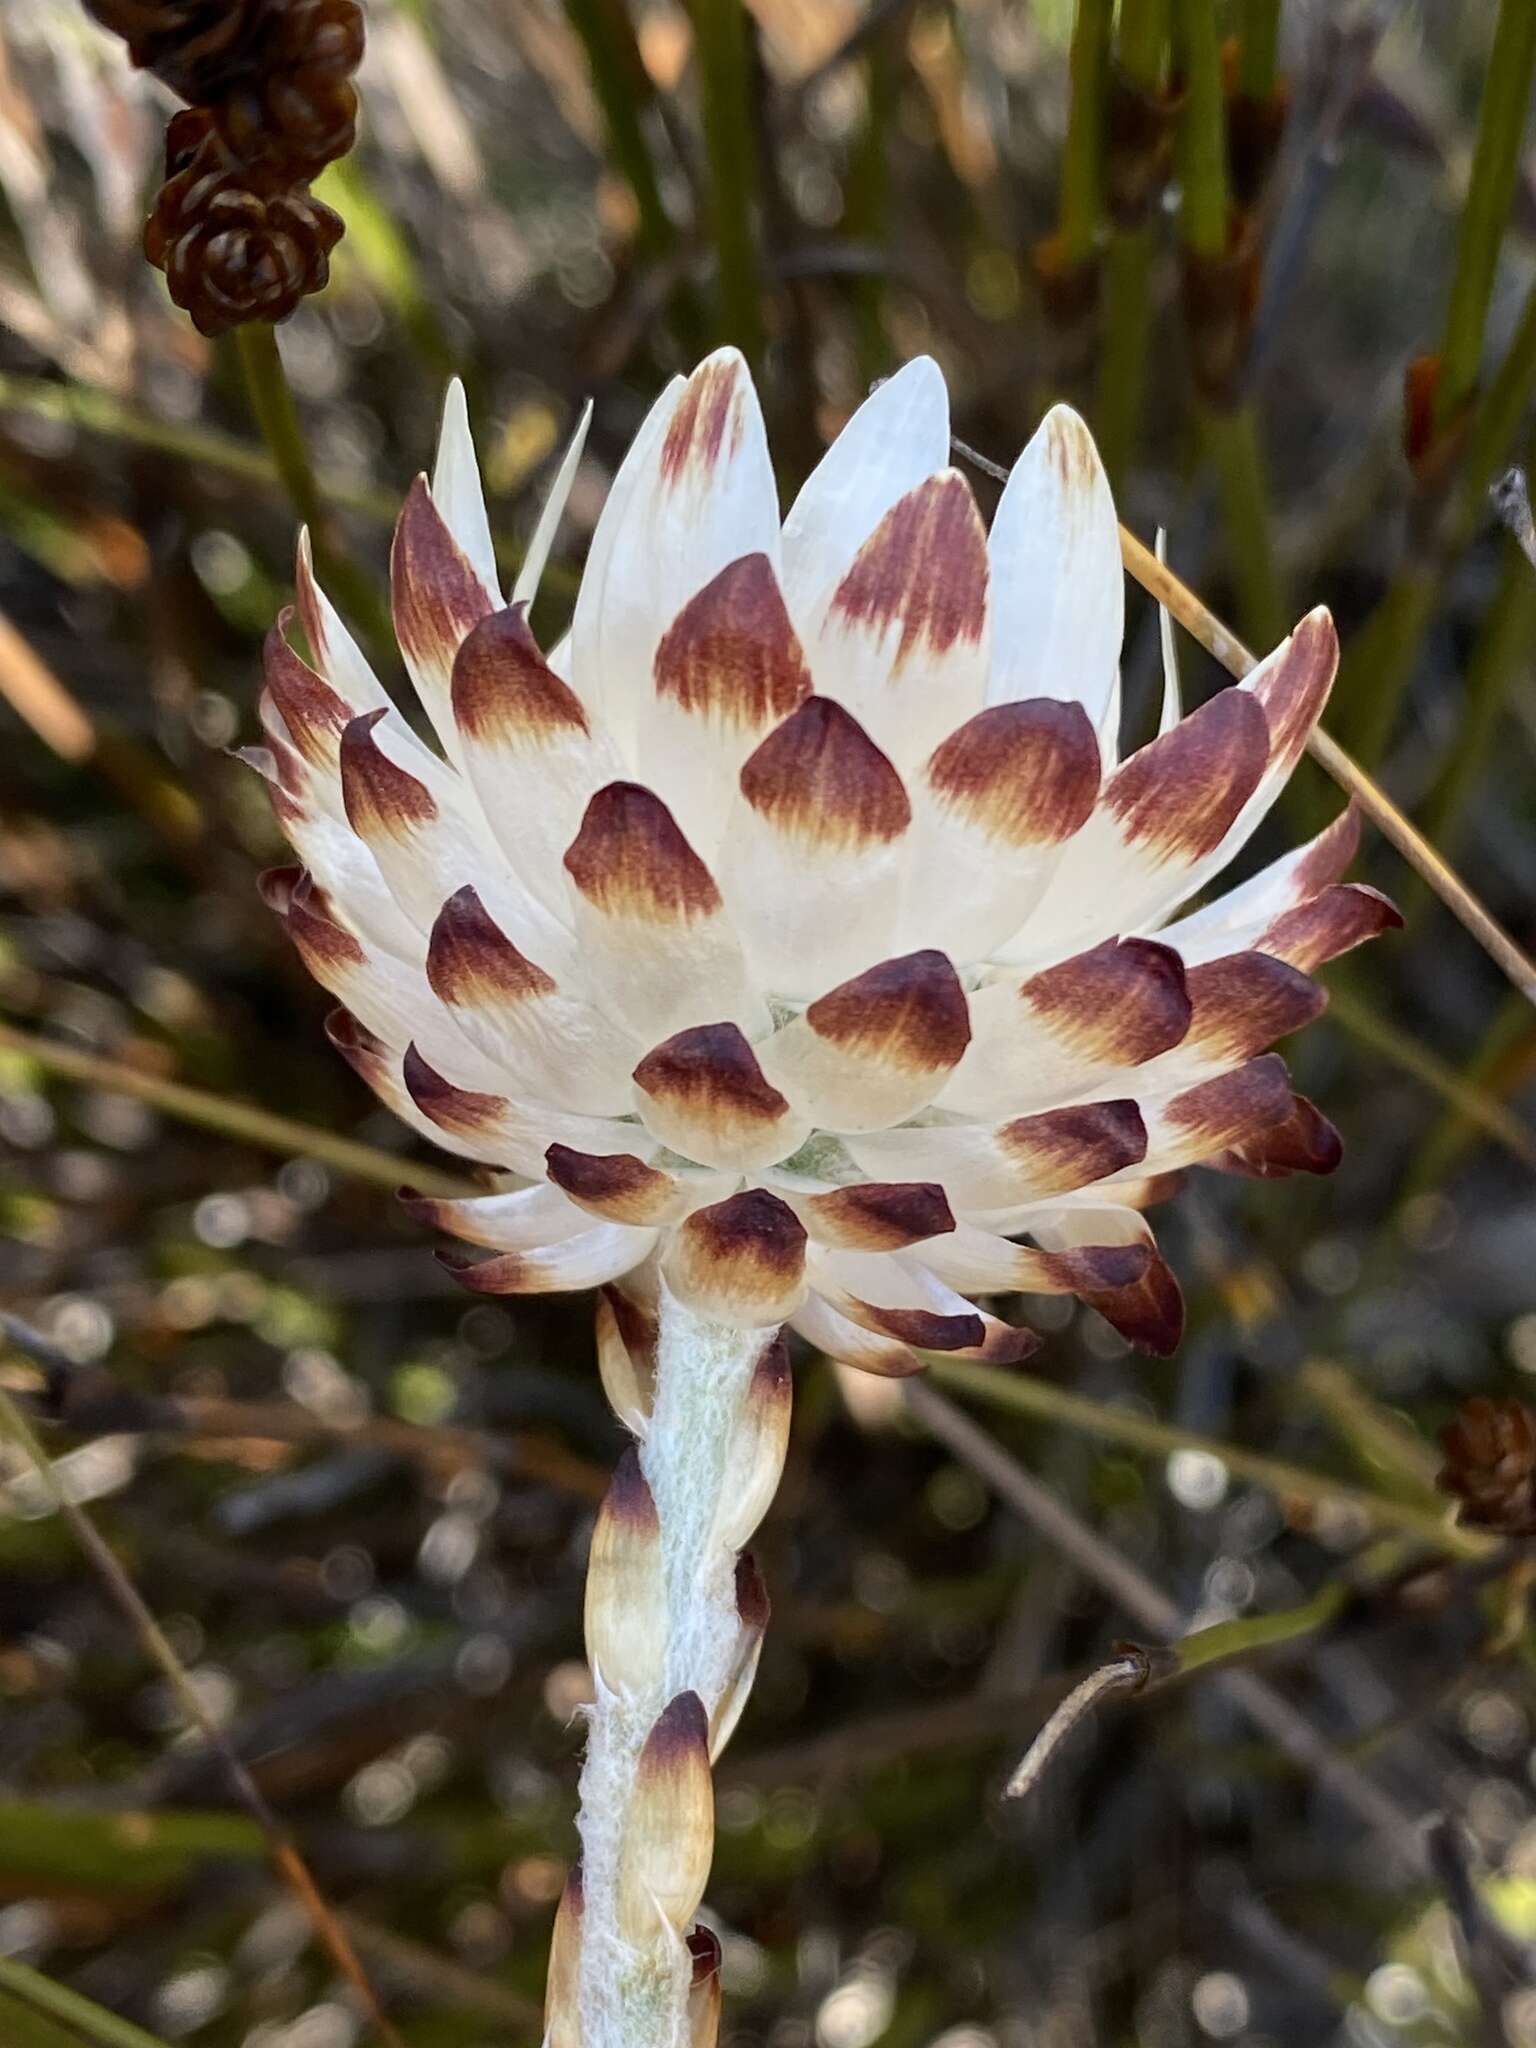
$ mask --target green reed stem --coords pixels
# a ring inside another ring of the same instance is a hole
[[[1166,1456],[1178,1450],[1198,1449],[1220,1460],[1230,1472],[1276,1492],[1315,1504],[1341,1502],[1355,1507],[1380,1526],[1399,1529],[1444,1552],[1467,1557],[1487,1555],[1489,1540],[1457,1527],[1442,1513],[1238,1446],[1150,1418],[1133,1410],[1093,1400],[1023,1373],[1000,1374],[988,1367],[924,1353],[931,1378],[952,1390],[1019,1413],[1073,1428],[1149,1455]]]
[[[168,2043],[12,1958],[0,1956],[0,1988],[11,1993],[24,2004],[65,2024],[78,2036],[97,2044],[99,2048],[168,2048]]]
[[[409,1161],[248,1103],[152,1075],[54,1040],[32,1035],[0,1021],[0,1053],[13,1053],[45,1070],[87,1085],[134,1097],[175,1118],[284,1156],[309,1157],[342,1173],[394,1190],[406,1179],[426,1192],[451,1198],[477,1192],[470,1180]]]
[[[1514,993],[1505,996],[1482,1041],[1467,1064],[1463,1078],[1467,1087],[1496,1102],[1511,1084],[1520,1082],[1528,1063],[1515,1057],[1522,1049],[1532,1045],[1534,1036],[1530,1004]],[[1417,1198],[1438,1188],[1458,1164],[1481,1120],[1470,1113],[1467,1103],[1450,1103],[1415,1153],[1414,1163],[1399,1193],[1397,1214]]]
[[[0,373],[0,413],[11,411],[62,423],[136,446],[144,447],[264,488],[282,488],[284,482],[268,449],[214,429],[183,426],[134,409],[111,395],[86,385]],[[390,522],[399,510],[399,494],[368,485],[334,481],[322,486],[327,503]]]
[[[863,65],[866,105],[864,124],[852,146],[844,186],[844,225],[849,238],[877,249],[885,244],[890,188],[889,139],[898,86],[897,62],[889,38],[876,38]],[[857,276],[852,283],[861,375],[866,385],[890,369],[889,348],[884,329],[885,277],[879,273]]]
[[[1253,407],[1245,402],[1232,409],[1204,406],[1201,413],[1204,446],[1217,476],[1222,502],[1226,537],[1243,629],[1262,648],[1274,647],[1284,636],[1292,619],[1275,552],[1266,475]]]
[[[1528,0],[1501,0],[1487,69],[1477,137],[1466,199],[1461,213],[1456,260],[1441,347],[1441,371],[1435,394],[1435,418],[1440,425],[1455,417],[1476,387],[1480,369],[1484,330],[1501,245],[1518,179],[1521,141],[1536,70],[1536,7]]]
[[[310,529],[317,569],[361,629],[372,639],[376,651],[391,645],[392,631],[388,613],[374,585],[355,567],[342,544],[332,512],[318,484],[272,324],[255,321],[235,329],[235,347],[251,411],[296,515]]]
[[[1536,389],[1536,291],[1529,294],[1505,357],[1477,400],[1452,502],[1429,548],[1411,555],[1346,652],[1334,698],[1339,729],[1367,767],[1377,764],[1395,728],[1398,709],[1449,565],[1489,521],[1488,488],[1507,461]]]
[[[1132,460],[1143,412],[1152,317],[1151,278],[1160,236],[1155,203],[1143,221],[1112,227],[1104,268],[1103,305],[1095,420],[1101,454],[1113,486],[1119,491]],[[1116,59],[1131,88],[1149,96],[1161,92],[1168,51],[1168,0],[1121,0],[1117,28]]]
[[[1241,0],[1238,21],[1238,90],[1245,98],[1266,105],[1273,96],[1277,79],[1280,7],[1280,0]]]
[[[311,527],[318,541],[326,526],[328,515],[310,460],[293,396],[277,345],[275,329],[267,322],[254,322],[236,329],[236,348],[252,413],[296,513]]]
[[[1281,1611],[1240,1616],[1188,1634],[1169,1648],[1174,1663],[1168,1677],[1182,1676],[1312,1635],[1329,1627],[1346,1610],[1352,1596],[1351,1587],[1338,1578],[1325,1583],[1310,1601]]]
[[[1465,696],[1452,748],[1425,804],[1424,829],[1431,840],[1448,849],[1455,844],[1466,806],[1481,773],[1502,717],[1508,692],[1516,678],[1529,672],[1532,650],[1536,645],[1536,576],[1514,536],[1506,535],[1501,545],[1499,583],[1468,663]]]
[[[1160,235],[1155,217],[1112,233],[1106,254],[1103,279],[1103,309],[1095,419],[1099,449],[1112,485],[1119,494],[1131,462],[1144,409],[1151,322],[1150,278]]]
[[[1163,79],[1169,31],[1169,0],[1121,0],[1117,36],[1117,54],[1120,65],[1133,84],[1143,91],[1153,92],[1159,89]]]
[[[1330,974],[1328,1015],[1360,1043],[1437,1095],[1459,1123],[1480,1129],[1528,1167],[1536,1167],[1536,1130],[1521,1116],[1471,1078],[1448,1063],[1417,1038],[1397,1027],[1354,987],[1341,986],[1338,966]]]
[[[694,0],[691,9],[696,39],[706,150],[710,172],[712,225],[718,264],[718,328],[720,339],[734,343],[752,363],[760,356],[763,339],[761,293],[755,222],[757,172],[755,123],[752,109],[748,14],[738,0]]]
[[[648,84],[625,9],[609,0],[566,0],[565,13],[585,52],[595,92],[607,131],[610,155],[629,186],[636,205],[641,248],[653,258],[669,255],[677,246],[678,232],[665,206],[640,116],[648,95]]]
[[[1097,248],[1104,212],[1104,180],[1105,103],[1113,0],[1078,0],[1070,51],[1070,110],[1062,161],[1059,222],[1060,252],[1066,268],[1075,269],[1089,261]]]
[[[1210,0],[1174,0],[1175,40],[1185,79],[1185,98],[1177,134],[1177,158],[1181,190],[1180,229],[1186,246],[1199,257],[1218,258],[1227,251],[1230,191],[1226,147],[1225,111],[1217,13]]]

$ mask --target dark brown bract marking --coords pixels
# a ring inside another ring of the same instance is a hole
[[[871,1251],[896,1250],[954,1231],[955,1219],[943,1187],[933,1183],[857,1183],[812,1196],[805,1203],[813,1233],[823,1241],[843,1248]]]
[[[767,1081],[744,1034],[733,1024],[725,1022],[688,1028],[651,1049],[633,1070],[633,1080],[642,1091],[661,1102],[711,1116],[726,1115],[731,1121],[769,1125],[788,1113],[788,1101]]]
[[[1352,800],[1338,818],[1315,839],[1295,868],[1290,882],[1294,900],[1301,903],[1342,877],[1357,854],[1361,836],[1360,812]]]
[[[1210,1144],[1213,1150],[1242,1143],[1287,1118],[1294,1101],[1284,1061],[1276,1054],[1264,1054],[1235,1070],[1180,1093],[1166,1106],[1169,1123]]]
[[[549,667],[527,623],[525,605],[514,605],[488,615],[469,631],[453,660],[451,699],[456,724],[466,736],[482,743],[512,745],[519,742],[535,745],[572,733],[587,733],[588,719],[578,697]]]
[[[642,1777],[684,1766],[691,1768],[701,1762],[707,1772],[708,1721],[702,1701],[696,1691],[686,1690],[674,1696],[654,1722],[641,1751],[638,1770]]]
[[[1216,848],[1259,782],[1269,758],[1270,736],[1264,713],[1249,691],[1235,687],[1224,689],[1167,733],[1133,754],[1110,779],[1102,797],[1106,810],[1119,821],[1128,842],[1145,844],[1164,858],[1196,859]]]
[[[416,1106],[432,1121],[448,1131],[465,1135],[483,1134],[506,1110],[505,1100],[500,1097],[458,1087],[431,1066],[412,1042],[404,1054],[402,1069],[405,1086]]]
[[[903,834],[911,821],[911,806],[899,773],[851,715],[832,699],[812,695],[768,735],[741,768],[740,787],[749,805],[777,829],[816,847],[856,849],[891,842]]]
[[[1343,1140],[1337,1129],[1307,1097],[1296,1094],[1288,1115],[1246,1142],[1234,1146],[1211,1162],[1221,1169],[1254,1178],[1285,1178],[1299,1172],[1323,1177],[1336,1170],[1343,1157]]]
[[[658,1332],[657,1317],[617,1284],[608,1284],[600,1290],[612,1313],[618,1336],[633,1361],[642,1362],[650,1359],[653,1365]]]
[[[812,1002],[804,1015],[808,1025],[820,1037],[844,1051],[918,1075],[944,1073],[957,1064],[970,1042],[971,1030],[968,1000],[953,966],[941,951],[926,949],[881,963]]]
[[[602,912],[633,919],[675,923],[713,914],[721,908],[721,898],[709,870],[692,849],[666,805],[652,791],[632,782],[616,782],[595,793],[588,805],[577,836],[564,856],[564,864],[580,894]]]
[[[1084,1285],[1074,1291],[1135,1348],[1163,1357],[1173,1355],[1181,1339],[1184,1325],[1184,1303],[1178,1281],[1162,1256],[1148,1248],[1149,1256],[1143,1273],[1120,1284]]]
[[[1245,951],[1220,957],[1190,970],[1187,981],[1193,1008],[1187,1043],[1209,1059],[1242,1060],[1314,1019],[1326,1007],[1327,993],[1315,982],[1287,962],[1263,952]]]
[[[1019,989],[1020,1000],[1057,1039],[1087,1060],[1136,1066],[1180,1043],[1189,1027],[1192,1007],[1182,960],[1173,948],[1148,939],[1112,939],[1029,978]]]
[[[1338,639],[1331,617],[1325,612],[1315,612],[1297,625],[1284,654],[1271,673],[1255,676],[1248,687],[1266,715],[1274,760],[1288,765],[1299,756],[1327,700],[1338,663]]]
[[[787,716],[812,690],[810,674],[768,556],[754,552],[726,566],[681,609],[659,645],[653,666],[657,696],[675,701],[684,711],[751,734]]]
[[[663,482],[676,487],[689,469],[694,467],[706,477],[720,464],[723,456],[735,455],[741,444],[745,425],[738,399],[742,377],[741,366],[734,362],[708,362],[691,375],[665,435],[660,455],[660,471]]]
[[[1308,972],[1389,929],[1400,928],[1405,920],[1394,904],[1379,892],[1363,884],[1333,884],[1304,904],[1280,916],[1259,941],[1260,948]]]
[[[1012,1120],[997,1131],[996,1140],[1005,1154],[1056,1192],[1089,1185],[1109,1174],[1140,1162],[1146,1155],[1147,1131],[1138,1105],[1127,1098],[1056,1109]]]
[[[719,1275],[729,1268],[733,1286],[739,1286],[748,1299],[770,1287],[775,1291],[798,1277],[803,1268],[808,1233],[787,1204],[763,1188],[749,1188],[720,1202],[692,1212],[678,1228],[681,1249],[690,1260],[704,1261]]]
[[[735,1595],[738,1617],[746,1629],[758,1633],[765,1631],[771,1616],[771,1605],[765,1581],[752,1553],[744,1550],[737,1558],[735,1573]]]
[[[447,672],[463,639],[493,608],[492,601],[437,510],[425,476],[418,475],[407,494],[396,529],[390,563],[392,612],[398,641],[406,657]]]
[[[946,1351],[968,1350],[981,1346],[988,1334],[982,1316],[974,1312],[949,1314],[916,1308],[887,1308],[862,1300],[857,1303],[861,1318],[882,1332],[919,1349]]]
[[[347,821],[362,838],[381,831],[397,838],[407,837],[416,828],[435,821],[439,807],[424,784],[389,758],[373,738],[373,727],[388,714],[383,707],[351,719],[342,733],[340,748],[340,780]]]
[[[557,984],[545,971],[523,955],[488,914],[475,888],[467,884],[447,899],[433,924],[424,965],[430,987],[449,1005],[485,1005],[520,1002],[553,994]]]
[[[985,532],[967,481],[952,469],[923,481],[892,506],[858,554],[832,599],[831,618],[878,633],[899,622],[901,631],[894,662],[899,667],[916,649],[942,655],[960,641],[979,642],[987,621],[988,562]]]
[[[1036,698],[992,706],[967,720],[940,744],[926,766],[930,786],[947,807],[978,829],[1012,846],[1055,845],[1075,835],[1091,814],[1100,788],[1100,754],[1092,724],[1081,704]]]
[[[293,650],[285,635],[294,615],[292,608],[285,608],[264,639],[263,652],[264,681],[301,757],[312,764],[329,761],[340,736],[352,716],[352,709],[330,686],[325,679]]]
[[[356,938],[324,913],[306,874],[301,873],[287,899],[285,915],[286,926],[301,955],[315,968],[317,979],[324,979],[324,969],[356,968],[366,963],[366,951]]]
[[[622,1453],[615,1465],[601,1505],[600,1514],[623,1530],[639,1537],[653,1537],[659,1533],[659,1519],[651,1489],[643,1473],[636,1446],[630,1445]]]
[[[557,1143],[548,1146],[545,1157],[549,1179],[576,1203],[610,1220],[642,1227],[658,1221],[658,1211],[670,1203],[675,1189],[672,1177],[631,1154],[594,1155]]]

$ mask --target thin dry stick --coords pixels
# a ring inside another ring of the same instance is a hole
[[[1536,1005],[1536,965],[1454,870],[1364,769],[1319,726],[1312,731],[1307,750],[1453,913],[1526,1000]],[[1119,531],[1123,563],[1130,574],[1237,680],[1257,666],[1256,657],[1144,543],[1121,524]],[[955,452],[989,476],[1006,482],[1007,470],[958,439],[951,440]]]
[[[1092,1672],[1077,1685],[1060,1704],[1038,1734],[1005,1786],[1004,1797],[1014,1799],[1024,1798],[1038,1784],[1059,1747],[1096,1705],[1111,1692],[1140,1691],[1147,1681],[1150,1669],[1147,1653],[1133,1647],[1120,1656]]]
[[[966,1414],[920,1378],[904,1382],[905,1401],[922,1426],[965,1462],[1016,1512],[1116,1601],[1139,1625],[1171,1642],[1183,1632],[1184,1618],[1175,1602],[1134,1564],[1088,1526],[1054,1492],[1036,1479]],[[1291,1704],[1250,1671],[1227,1670],[1214,1673],[1212,1681],[1290,1760],[1305,1769],[1419,1873],[1427,1865],[1424,1841],[1414,1818],[1357,1767],[1338,1754]]]
[[[302,1855],[194,1687],[158,1621],[91,1519],[60,1483],[46,1451],[12,1397],[0,1387],[0,1430],[25,1452],[57,1511],[66,1518],[79,1544],[174,1692],[184,1714],[224,1764],[235,1792],[266,1835],[274,1865],[301,1902],[320,1942],[357,1994],[380,2038],[391,2048],[403,2048],[376,1995],[349,1938],[321,1894]]]

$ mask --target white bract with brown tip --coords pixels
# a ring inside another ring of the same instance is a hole
[[[745,363],[727,349],[667,389],[629,447],[594,533],[568,636],[541,650],[526,615],[581,448],[567,454],[510,605],[502,595],[461,392],[451,392],[435,473],[407,495],[391,562],[398,643],[438,744],[424,744],[392,705],[299,554],[296,608],[309,659],[280,620],[268,643],[258,766],[301,864],[266,877],[266,892],[314,975],[339,999],[331,1037],[382,1098],[426,1137],[519,1181],[461,1201],[408,1197],[414,1213],[490,1255],[456,1267],[467,1286],[492,1295],[600,1287],[599,1354],[609,1398],[640,1442],[598,1519],[587,1620],[598,1695],[583,1786],[584,1873],[564,1905],[551,1978],[550,2034],[571,2048],[681,2040],[718,2005],[686,1942],[710,1857],[709,1762],[741,1709],[766,1608],[738,1554],[774,1492],[789,1410],[779,1326],[854,1367],[899,1376],[931,1349],[1011,1363],[1037,1340],[976,1303],[997,1293],[1077,1294],[1139,1347],[1171,1350],[1183,1308],[1142,1210],[1187,1166],[1262,1174],[1329,1170],[1339,1142],[1267,1047],[1319,1011],[1318,965],[1397,920],[1385,898],[1342,879],[1357,837],[1350,816],[1203,909],[1183,910],[1248,841],[1293,771],[1330,690],[1338,649],[1328,613],[1316,610],[1244,680],[1182,717],[1170,658],[1159,735],[1121,759],[1119,676],[1124,590],[1114,506],[1089,432],[1068,408],[1053,409],[1009,476],[989,530],[950,456],[947,392],[933,362],[912,362],[860,407],[782,519],[761,416]]]

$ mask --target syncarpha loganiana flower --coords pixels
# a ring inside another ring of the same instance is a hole
[[[740,1550],[773,1494],[789,1415],[780,1325],[851,1366],[901,1375],[925,1348],[1012,1362],[1036,1340],[974,1304],[998,1292],[1077,1293],[1138,1345],[1166,1352],[1180,1334],[1180,1298],[1140,1209],[1151,1183],[1196,1163],[1256,1173],[1329,1169],[1338,1140],[1266,1048],[1323,1006],[1311,969],[1396,919],[1383,897],[1339,880],[1356,841],[1349,817],[1203,910],[1178,914],[1247,841],[1295,767],[1328,693],[1338,653],[1329,615],[1317,610],[1247,678],[1181,719],[1171,662],[1158,737],[1119,760],[1123,576],[1111,493],[1082,421],[1054,409],[1012,472],[988,532],[950,457],[946,389],[931,361],[910,363],[857,411],[782,521],[759,408],[742,359],[723,350],[663,394],[634,439],[597,524],[568,637],[545,655],[525,616],[581,446],[568,453],[509,605],[502,597],[461,394],[451,394],[435,471],[408,495],[391,561],[396,632],[441,751],[412,734],[299,559],[297,608],[313,665],[276,628],[267,650],[262,767],[302,867],[269,877],[268,894],[316,977],[343,1002],[332,1037],[388,1104],[434,1141],[530,1184],[462,1200],[410,1199],[415,1213],[492,1254],[460,1275],[486,1294],[602,1286],[598,1346],[609,1397],[638,1438],[598,1517],[586,1618],[598,1692],[583,1784],[584,1871],[563,1907],[551,1975],[550,2034],[570,2047],[681,2039],[690,2001],[709,2032],[713,1975],[684,1944],[710,1861],[709,1766],[744,1700],[767,1608]]]

